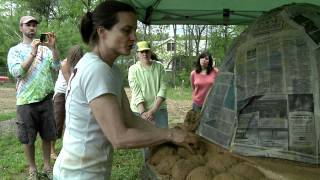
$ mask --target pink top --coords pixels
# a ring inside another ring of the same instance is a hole
[[[196,73],[196,71],[195,70],[191,72],[191,77],[190,77],[192,89],[192,97],[193,103],[194,103],[199,106],[202,106],[204,102],[206,96],[208,92],[215,80],[218,73],[218,69],[216,68],[214,68],[208,75],[206,74]]]

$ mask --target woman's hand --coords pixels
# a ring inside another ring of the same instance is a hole
[[[146,112],[143,112],[140,116],[141,118],[151,123],[151,124],[155,125],[155,122],[153,117],[149,117],[151,116]]]
[[[194,150],[198,145],[198,138],[194,134],[184,131],[180,129],[170,129],[171,133],[170,137],[170,141],[175,144],[179,146],[181,146],[187,149],[191,152],[194,152]]]
[[[144,113],[143,114],[146,119],[144,120],[146,120],[153,123],[154,124],[155,124],[154,113],[152,110],[148,110],[150,111],[147,111]]]

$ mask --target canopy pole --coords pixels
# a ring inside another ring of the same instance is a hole
[[[146,13],[145,17],[144,22],[146,25],[150,25],[151,23],[151,16],[153,11],[153,7],[151,6],[149,6],[148,8],[147,6]]]
[[[230,9],[223,9],[223,23],[225,26],[229,25],[230,13]]]
[[[146,13],[144,21],[145,24],[150,25],[151,23],[151,18],[154,8],[155,6],[155,8],[159,5],[162,0],[158,0],[151,5],[146,8]]]

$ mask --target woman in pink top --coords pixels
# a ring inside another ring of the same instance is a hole
[[[218,69],[214,67],[213,60],[211,54],[207,52],[202,52],[199,56],[196,63],[196,68],[195,70],[191,72],[190,78],[192,90],[192,101],[193,99],[192,109],[195,111],[200,112],[202,108],[205,98],[209,90],[213,84],[218,73]]]

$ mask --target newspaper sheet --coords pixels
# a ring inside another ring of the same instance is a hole
[[[218,77],[216,81],[215,88],[212,88],[207,97],[213,97],[206,100],[210,99],[210,101],[206,101],[206,105],[203,109],[203,112],[207,112],[210,111],[210,113],[204,113],[202,118],[208,120],[201,125],[198,131],[205,137],[209,139],[216,139],[217,143],[227,148],[231,142],[235,126],[235,104],[234,89],[235,91],[234,84],[234,74],[227,72],[221,72]],[[225,121],[221,121],[222,118]]]
[[[262,18],[264,22],[259,26],[255,26],[242,34],[231,50],[225,63],[222,67],[214,86],[208,95],[202,113],[201,123],[198,131],[200,135],[233,151],[244,155],[282,158],[304,162],[319,164],[320,144],[319,140],[320,134],[320,99],[319,95],[320,63],[320,49],[317,44],[320,40],[320,29],[313,22],[316,18],[308,19],[309,15],[293,15],[298,12],[290,12],[293,20],[285,19],[289,17],[288,12],[275,16]],[[318,20],[320,17],[320,13],[318,13]]]

